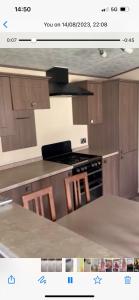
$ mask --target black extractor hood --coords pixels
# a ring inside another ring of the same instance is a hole
[[[93,93],[85,89],[78,86],[77,82],[75,83],[69,83],[68,78],[68,70],[67,68],[59,67],[54,67],[48,70],[47,70],[46,74],[49,78],[50,76],[49,83],[49,92],[50,96],[86,96],[93,95]]]

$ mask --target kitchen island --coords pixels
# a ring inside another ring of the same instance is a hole
[[[139,253],[139,203],[131,200],[112,195],[107,195],[101,197],[66,216],[62,218],[58,221],[59,224],[86,238],[103,246],[114,251],[118,254],[118,257],[138,257]]]
[[[54,223],[45,218],[37,216],[36,214],[23,208],[14,203],[0,208],[0,244],[4,245],[11,252],[18,257],[35,257],[50,258],[73,257],[117,257],[115,251],[111,251],[95,242],[92,241],[72,231],[61,226],[56,222]]]

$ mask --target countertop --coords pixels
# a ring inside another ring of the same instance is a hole
[[[110,151],[100,151],[94,150],[90,148],[86,147],[86,148],[80,150],[79,148],[78,148],[77,152],[75,148],[74,152],[76,152],[85,154],[94,155],[98,155],[103,157],[104,158],[105,158],[115,155],[119,154],[119,151],[114,151],[116,152]]]
[[[33,257],[50,258],[73,257],[116,257],[115,252],[109,250],[95,242],[89,240],[80,235],[73,232],[61,226],[57,222],[53,222],[45,218],[38,216],[34,213],[14,203],[0,208],[0,244],[4,245],[7,248],[17,256],[20,257]]]
[[[139,253],[139,203],[132,200],[127,199],[116,196],[108,195],[107,196],[103,196],[73,212],[58,220],[58,223],[66,228],[71,230],[94,242],[95,242],[117,253],[119,257],[138,257]]]
[[[0,193],[4,192],[9,190],[31,182],[35,181],[54,175],[58,174],[62,172],[67,171],[72,169],[72,166],[57,163],[53,162],[40,160],[40,161],[35,162],[20,166],[0,171]]]
[[[5,192],[12,189],[41,179],[44,178],[61,173],[62,172],[72,170],[73,166],[69,165],[62,164],[49,161],[40,160],[40,161],[29,163],[28,164],[15,167],[7,169],[0,171],[0,193]],[[89,148],[85,148],[77,151],[76,150],[72,150],[79,153],[98,155],[102,156],[104,158],[118,154],[120,152],[104,153],[95,151]]]

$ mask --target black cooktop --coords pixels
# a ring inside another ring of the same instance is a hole
[[[47,145],[42,146],[42,155],[44,160],[54,161],[54,162],[72,165],[75,165],[86,161],[95,159],[99,157],[99,156],[94,155],[82,154],[74,152],[72,152],[71,145],[71,141],[63,141],[65,142],[61,142]]]
[[[88,161],[88,159],[92,159],[94,156],[96,159],[96,156],[92,155],[81,154],[72,152],[73,153],[69,153],[61,156],[50,158],[52,159],[47,159],[53,161],[60,163],[72,165],[83,162]]]

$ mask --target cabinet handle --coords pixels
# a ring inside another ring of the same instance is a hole
[[[37,102],[31,102],[31,105],[32,107],[36,107],[37,106]]]
[[[93,118],[92,120],[91,118],[90,123],[93,124],[94,122]]]
[[[103,162],[106,164],[107,162],[107,160],[105,158]]]
[[[26,192],[29,191],[29,186],[26,186],[25,189]]]
[[[122,150],[120,150],[120,159],[124,159],[124,155]]]

